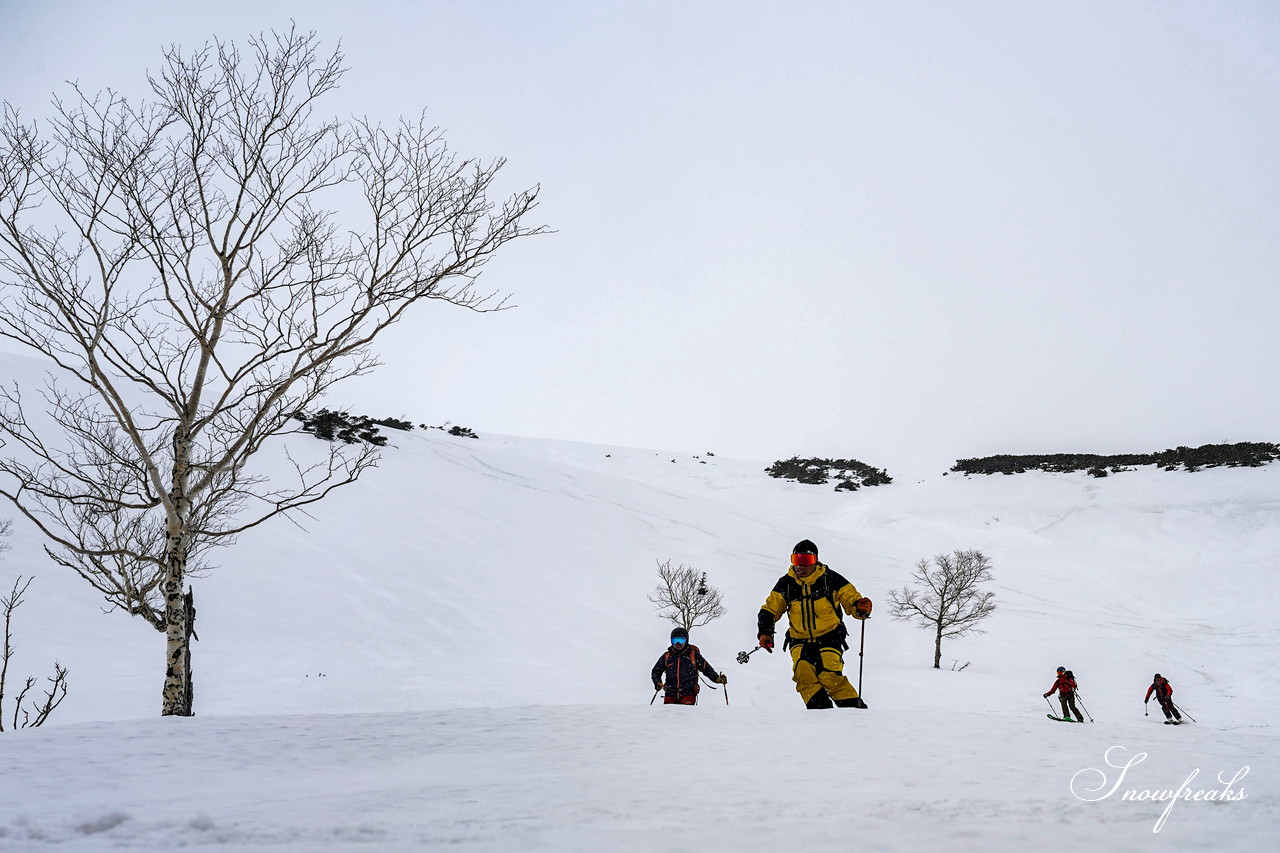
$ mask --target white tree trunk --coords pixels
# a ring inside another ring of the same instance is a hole
[[[183,593],[187,567],[189,536],[187,527],[190,513],[190,503],[188,493],[191,443],[185,424],[177,430],[173,443],[174,455],[170,512],[165,553],[165,576],[161,586],[164,602],[166,645],[166,671],[162,693],[162,715],[193,716],[191,697],[189,640],[191,633],[186,602]]]
[[[166,578],[162,586],[165,602],[166,642],[166,671],[162,694],[162,715],[192,716],[190,673],[190,650],[189,646],[190,628],[188,623],[186,602],[182,592],[185,571],[185,557],[177,556],[168,568]]]

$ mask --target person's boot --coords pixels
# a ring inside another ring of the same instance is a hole
[[[855,697],[851,698],[834,700],[834,704],[838,707],[842,707],[866,709],[868,707],[860,697]]]
[[[806,708],[811,709],[823,709],[832,708],[833,704],[829,695],[825,689],[820,689],[806,701]]]

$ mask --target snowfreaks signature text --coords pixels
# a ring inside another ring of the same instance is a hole
[[[1192,771],[1177,789],[1147,790],[1127,789],[1121,796],[1121,800],[1164,802],[1169,802],[1153,828],[1153,833],[1158,833],[1167,819],[1175,803],[1180,800],[1193,801],[1232,801],[1246,799],[1243,789],[1232,788],[1247,775],[1250,768],[1246,765],[1229,779],[1224,778],[1225,772],[1216,775],[1221,789],[1192,789],[1190,785],[1200,772],[1198,768]],[[1138,753],[1122,763],[1113,760],[1112,752],[1117,752],[1120,761],[1128,750],[1121,746],[1112,746],[1103,755],[1107,765],[1120,771],[1110,788],[1101,793],[1107,786],[1108,775],[1105,770],[1094,768],[1083,769],[1073,776],[1070,783],[1071,792],[1078,799],[1089,802],[1096,802],[1108,798],[1119,789],[1129,769],[1147,758],[1147,752]],[[1101,779],[1097,787],[1088,787],[1086,781],[1092,778],[1084,774],[1096,774]]]

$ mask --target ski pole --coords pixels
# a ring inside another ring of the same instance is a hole
[[[724,691],[724,697],[726,702],[726,706],[730,705],[727,693],[727,683],[723,685]]]
[[[1178,706],[1170,700],[1170,704],[1181,713],[1186,716],[1194,722],[1196,722],[1195,718],[1188,714],[1185,710]]]
[[[862,697],[862,687],[863,661],[865,641],[865,631],[866,619],[861,620],[861,632],[859,654],[859,670],[857,690],[859,696]]]
[[[661,692],[662,688],[660,685],[656,690],[649,704],[652,705],[656,699],[658,694]]]
[[[1080,699],[1078,691],[1076,691],[1076,698],[1079,705],[1089,719],[1092,724],[1094,720],[1089,713],[1083,703]]]
[[[1048,697],[1041,697],[1045,699],[1045,700],[1047,704],[1050,708],[1050,711],[1053,713],[1054,709],[1051,702],[1049,701]]]

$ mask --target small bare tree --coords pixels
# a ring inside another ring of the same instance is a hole
[[[56,661],[54,676],[48,678],[50,688],[42,703],[32,703],[30,708],[26,707],[27,696],[36,683],[35,677],[28,677],[14,704],[11,729],[41,726],[64,699],[67,691],[67,669]],[[4,703],[10,659],[14,653],[12,637],[12,617],[14,612],[23,602],[23,596],[33,579],[29,578],[25,583],[20,575],[16,580],[9,595],[0,599],[0,610],[3,614],[4,624],[3,645],[0,649],[0,732],[5,731]],[[6,540],[11,530],[12,520],[0,521],[0,554],[10,549]]]
[[[944,637],[959,637],[971,632],[982,633],[979,624],[995,611],[994,592],[980,590],[978,585],[993,580],[989,559],[978,550],[957,550],[953,554],[934,556],[932,569],[928,560],[920,560],[912,576],[916,584],[889,593],[891,615],[897,620],[913,620],[921,627],[933,630],[935,635],[934,668],[940,668],[942,641]]]
[[[344,72],[342,54],[320,55],[315,36],[291,31],[249,39],[247,52],[218,40],[191,54],[172,47],[149,80],[153,101],[134,101],[112,91],[55,100],[48,125],[24,124],[10,105],[0,120],[0,335],[53,360],[61,370],[41,389],[0,389],[0,441],[12,444],[0,464],[0,492],[48,537],[51,557],[79,573],[115,607],[142,618],[167,636],[162,715],[190,715],[191,576],[212,546],[231,544],[237,533],[314,503],[377,462],[370,444],[331,443],[323,459],[296,462],[275,439],[298,428],[294,418],[336,383],[376,368],[372,340],[416,304],[435,299],[481,312],[502,309],[506,301],[474,289],[481,269],[506,242],[544,231],[521,223],[536,204],[536,187],[497,203],[489,197],[503,161],[458,160],[435,127],[406,119],[388,131],[365,120],[319,119],[316,102],[336,88]],[[290,477],[271,479],[250,461],[268,447],[293,465]]]
[[[706,573],[682,564],[677,568],[673,568],[669,560],[658,564],[659,583],[648,598],[656,607],[660,616],[688,630],[708,623],[724,615],[725,611],[719,589],[707,583]]]

